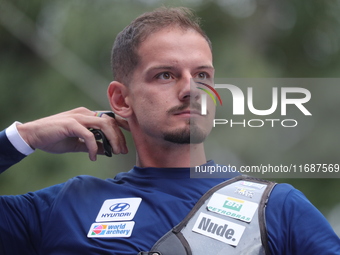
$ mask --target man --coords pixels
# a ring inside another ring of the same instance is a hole
[[[99,129],[107,136],[114,154],[127,153],[127,148],[120,127],[130,130],[134,140],[137,152],[136,166],[128,172],[119,174],[114,179],[102,180],[87,176],[80,176],[61,184],[21,196],[4,196],[0,198],[0,254],[136,254],[141,251],[147,251],[167,232],[182,221],[205,192],[223,180],[217,179],[190,179],[189,166],[212,165],[216,163],[206,160],[203,142],[210,131],[214,110],[210,108],[208,116],[200,116],[199,111],[200,92],[193,85],[193,81],[210,82],[214,75],[210,42],[188,9],[161,9],[141,15],[118,35],[113,48],[112,61],[115,80],[108,87],[108,96],[112,109],[116,115],[115,119],[105,116],[99,117],[88,109],[80,108],[24,124],[15,123],[5,131],[0,133],[0,170],[3,171],[36,149],[57,153],[84,151],[89,153],[90,160],[95,160],[97,154],[103,154],[103,149],[88,128]],[[286,184],[279,184],[274,187],[267,205],[266,221],[270,254],[340,254],[340,244],[339,239],[324,218],[299,191]],[[233,175],[226,175],[224,179],[230,179]]]

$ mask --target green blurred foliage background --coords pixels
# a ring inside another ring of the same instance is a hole
[[[202,24],[213,44],[216,77],[249,78],[284,78],[288,77],[339,78],[340,50],[340,1],[294,0],[279,1],[275,0],[175,0],[171,1],[145,0],[0,0],[0,128],[4,129],[16,120],[25,122],[81,106],[96,110],[109,108],[106,97],[106,87],[112,79],[110,67],[110,55],[111,47],[116,35],[137,16],[158,6],[186,6],[192,8],[202,19]],[[0,182],[0,194],[19,194],[43,188],[47,186],[62,182],[76,175],[87,174],[109,179],[119,172],[129,170],[135,163],[135,154],[131,137],[127,134],[130,154],[111,158],[100,157],[97,162],[90,162],[86,154],[73,154],[53,155],[38,151],[28,157],[1,175]],[[322,163],[338,163],[339,143],[338,128],[340,124],[337,100],[329,100],[329,96],[336,96],[340,87],[326,88],[314,91],[322,105],[313,105],[314,112],[319,111],[314,122],[324,124],[312,129],[312,135],[315,139],[306,141],[286,153],[282,162],[290,162],[298,157],[303,159],[302,163],[309,163],[316,158]],[[291,183],[303,192],[311,201],[328,219],[338,234],[340,234],[340,179],[306,179],[279,179],[278,181]],[[268,143],[276,136],[254,134],[252,129],[246,129],[244,133],[226,136],[218,135],[219,141],[224,144],[226,154],[236,154],[237,158],[249,165],[260,164],[265,152],[261,150],[264,140]],[[272,157],[274,152],[279,163],[281,154],[274,150],[268,157]]]

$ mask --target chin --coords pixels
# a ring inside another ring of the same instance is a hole
[[[179,128],[175,130],[172,131],[164,132],[163,137],[165,141],[167,141],[178,144],[198,144],[203,143],[209,133],[203,130],[195,125],[191,125],[184,128]]]

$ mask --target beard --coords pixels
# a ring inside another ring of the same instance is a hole
[[[178,144],[199,144],[203,142],[206,138],[207,134],[195,124],[195,122],[191,120],[191,122],[189,119],[188,124],[185,128],[180,128],[173,131],[165,132],[163,135],[164,140],[170,142]]]
[[[165,141],[171,142],[177,144],[199,144],[203,142],[206,138],[209,132],[206,132],[200,128],[198,124],[196,123],[195,119],[189,119],[186,126],[183,128],[179,128],[175,130],[170,131],[166,131],[163,133],[163,137]],[[181,105],[174,107],[167,111],[168,114],[172,114],[177,111],[180,111],[189,108],[194,109],[199,111],[201,107],[202,106],[195,101],[186,101]]]

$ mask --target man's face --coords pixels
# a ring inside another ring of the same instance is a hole
[[[215,111],[214,107],[208,108],[208,115],[203,116],[199,113],[201,112],[200,99],[201,93],[193,79],[202,82],[211,83],[214,73],[211,51],[207,42],[200,34],[193,30],[184,30],[177,28],[166,28],[151,35],[144,41],[141,44],[138,50],[140,61],[133,74],[129,86],[129,102],[133,109],[133,114],[131,117],[137,135],[143,135],[147,139],[155,140],[180,144],[187,143],[201,143],[211,130]]]

